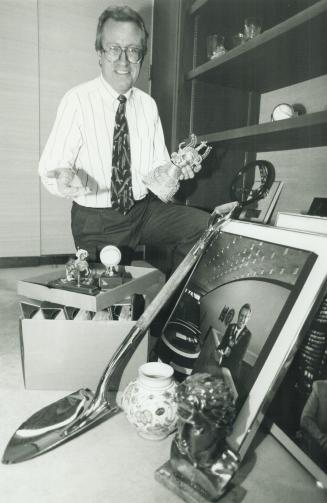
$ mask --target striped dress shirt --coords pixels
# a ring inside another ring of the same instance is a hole
[[[89,188],[89,192],[74,199],[79,205],[97,208],[111,207],[111,197],[112,147],[115,122],[115,115],[119,104],[118,95],[102,76],[93,80],[75,87],[64,96],[60,103],[54,125],[40,159],[39,171],[43,184],[52,194],[60,196],[57,188],[56,179],[48,176],[51,171],[60,168],[73,168],[83,185]],[[145,197],[148,191],[143,182],[143,178],[156,167],[169,162],[169,154],[166,147],[161,123],[156,104],[151,96],[134,87],[125,94],[127,99],[126,106],[126,114],[130,136],[131,158],[132,184],[134,199],[139,200]]]

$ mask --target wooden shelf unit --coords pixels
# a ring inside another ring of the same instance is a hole
[[[273,123],[258,124],[258,115],[261,94],[311,79],[327,73],[327,60],[325,56],[327,48],[327,1],[287,2],[288,6],[282,11],[283,4],[276,0],[270,16],[267,10],[268,2],[233,0],[228,4],[223,0],[217,2],[197,0],[190,6],[188,23],[193,23],[193,50],[192,67],[185,72],[185,80],[191,84],[190,103],[190,129],[198,134],[200,138],[224,147],[258,151],[281,150],[326,145],[326,135],[327,113],[323,111]],[[214,25],[216,19],[227,17],[225,33],[232,30],[228,15],[239,6],[244,7],[237,19],[234,30],[240,26],[242,15],[255,4],[255,12],[266,16],[266,29],[264,23],[262,33],[253,39],[229,50],[222,56],[207,62],[205,52],[205,39]],[[212,112],[224,111],[224,117],[213,122],[209,117],[206,99],[212,102],[211,108]],[[278,15],[282,18],[278,24],[270,26],[267,22],[276,19],[276,6],[282,7]],[[231,102],[228,107],[234,123],[232,128],[226,110],[226,98]],[[294,14],[295,9],[306,4],[310,5]],[[284,19],[291,11],[292,17]],[[224,98],[217,97],[218,90]]]
[[[303,114],[289,119],[270,122],[270,115],[280,95],[292,96],[288,86],[303,89],[307,87],[305,93],[310,94],[310,81],[327,75],[327,0],[190,0],[155,0],[155,14],[154,35],[162,24],[160,35],[154,41],[161,57],[159,61],[153,60],[153,70],[158,79],[164,78],[167,85],[153,93],[161,112],[165,117],[164,128],[172,150],[191,133],[195,133],[199,140],[206,140],[214,147],[195,182],[184,184],[178,196],[191,205],[212,209],[215,205],[229,201],[229,185],[235,174],[246,162],[256,159],[257,154],[263,152],[273,152],[327,146],[327,108],[323,98],[315,98],[314,105]],[[262,32],[256,38],[232,48],[232,36],[243,31],[244,18],[255,15],[262,19]],[[225,36],[226,54],[209,61],[206,54],[206,38],[213,33],[219,33]],[[168,42],[163,39],[163,34],[167,32],[167,20],[174,36]],[[266,108],[264,114],[261,104],[271,102],[271,110]],[[176,54],[176,60],[170,58],[173,50]],[[173,4],[177,10],[172,12]],[[167,88],[171,94],[168,99]]]
[[[258,36],[251,40],[227,51],[225,55],[197,66],[188,72],[186,78],[190,80],[197,78],[207,82],[263,93],[318,76],[327,72],[327,60],[325,56],[327,47],[327,3],[323,0],[263,32]]]

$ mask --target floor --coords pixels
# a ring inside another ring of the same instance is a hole
[[[17,292],[17,284],[18,280],[23,279],[54,270],[59,266],[54,265],[49,266],[44,266],[21,268],[0,269],[0,317],[1,321],[0,330],[0,388],[24,388],[21,366],[19,338],[19,319],[20,313]]]
[[[154,482],[153,472],[169,455],[169,439],[161,447],[159,455],[155,444],[143,443],[130,430],[120,415],[111,422],[96,428],[86,435],[81,435],[80,440],[67,443],[65,447],[55,449],[52,453],[18,465],[1,465],[0,470],[5,477],[0,477],[0,500],[9,503],[52,503],[56,502],[69,503],[75,499],[83,503],[126,503],[135,497],[135,502],[146,503],[178,503],[178,499]],[[17,281],[53,270],[59,266],[41,266],[32,268],[0,269],[0,390],[2,398],[0,405],[3,411],[0,418],[3,434],[1,450],[20,422],[34,411],[57,398],[56,394],[48,392],[37,393],[25,390],[22,377],[19,338],[19,308],[17,292]],[[237,491],[222,499],[222,503],[273,503],[281,501],[285,503],[323,503],[326,499],[326,493],[317,488],[313,479],[289,454],[275,439],[268,435],[262,440],[258,437],[255,447],[240,471]],[[131,492],[131,484],[121,485],[118,479],[123,475],[119,473],[126,462],[128,478],[136,479],[134,484],[143,483]],[[148,454],[147,462],[140,454],[138,459],[134,457],[142,451]],[[93,480],[93,486],[88,482],[88,476]],[[117,463],[120,453],[125,456]],[[114,475],[108,477],[108,471]],[[127,453],[131,451],[131,459]],[[135,473],[133,468],[138,467]]]

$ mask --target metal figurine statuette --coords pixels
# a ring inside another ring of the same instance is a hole
[[[76,259],[70,258],[65,266],[66,274],[66,281],[71,282],[76,282],[78,287],[81,287],[81,282],[90,276],[91,272],[87,260],[88,256],[88,252],[83,249],[78,249],[76,253]]]
[[[85,249],[78,249],[76,253],[76,258],[70,258],[65,266],[65,277],[49,281],[48,287],[53,288],[57,288],[82,293],[94,295],[99,292],[99,282],[97,277],[95,271],[90,268],[87,261],[88,253]]]
[[[213,147],[207,146],[207,141],[203,141],[196,147],[197,139],[196,134],[191,134],[189,143],[183,142],[179,144],[178,153],[174,152],[171,156],[172,165],[159,166],[151,172],[149,176],[144,179],[144,182],[151,191],[160,199],[164,202],[169,202],[177,192],[180,186],[179,180],[182,173],[182,168],[188,166],[196,173],[196,172],[200,171],[202,162],[209,154],[212,148]],[[201,154],[200,152],[203,148],[206,150]]]
[[[225,493],[232,478],[239,467],[240,461],[238,455],[229,449],[226,442],[226,438],[232,431],[232,426],[236,415],[235,399],[232,391],[222,378],[213,376],[207,373],[197,373],[188,377],[178,385],[176,392],[177,410],[177,433],[174,438],[171,447],[170,460],[156,471],[156,479],[186,501],[201,503],[215,501]]]

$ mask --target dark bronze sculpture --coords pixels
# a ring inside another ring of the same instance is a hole
[[[223,379],[206,373],[197,373],[187,378],[178,386],[177,391],[178,421],[177,425],[178,429],[171,447],[170,461],[161,467],[157,472],[157,479],[187,501],[196,502],[216,501],[220,496],[226,492],[228,485],[239,466],[239,457],[229,449],[226,443],[226,437],[231,433],[236,410],[234,395]]]

